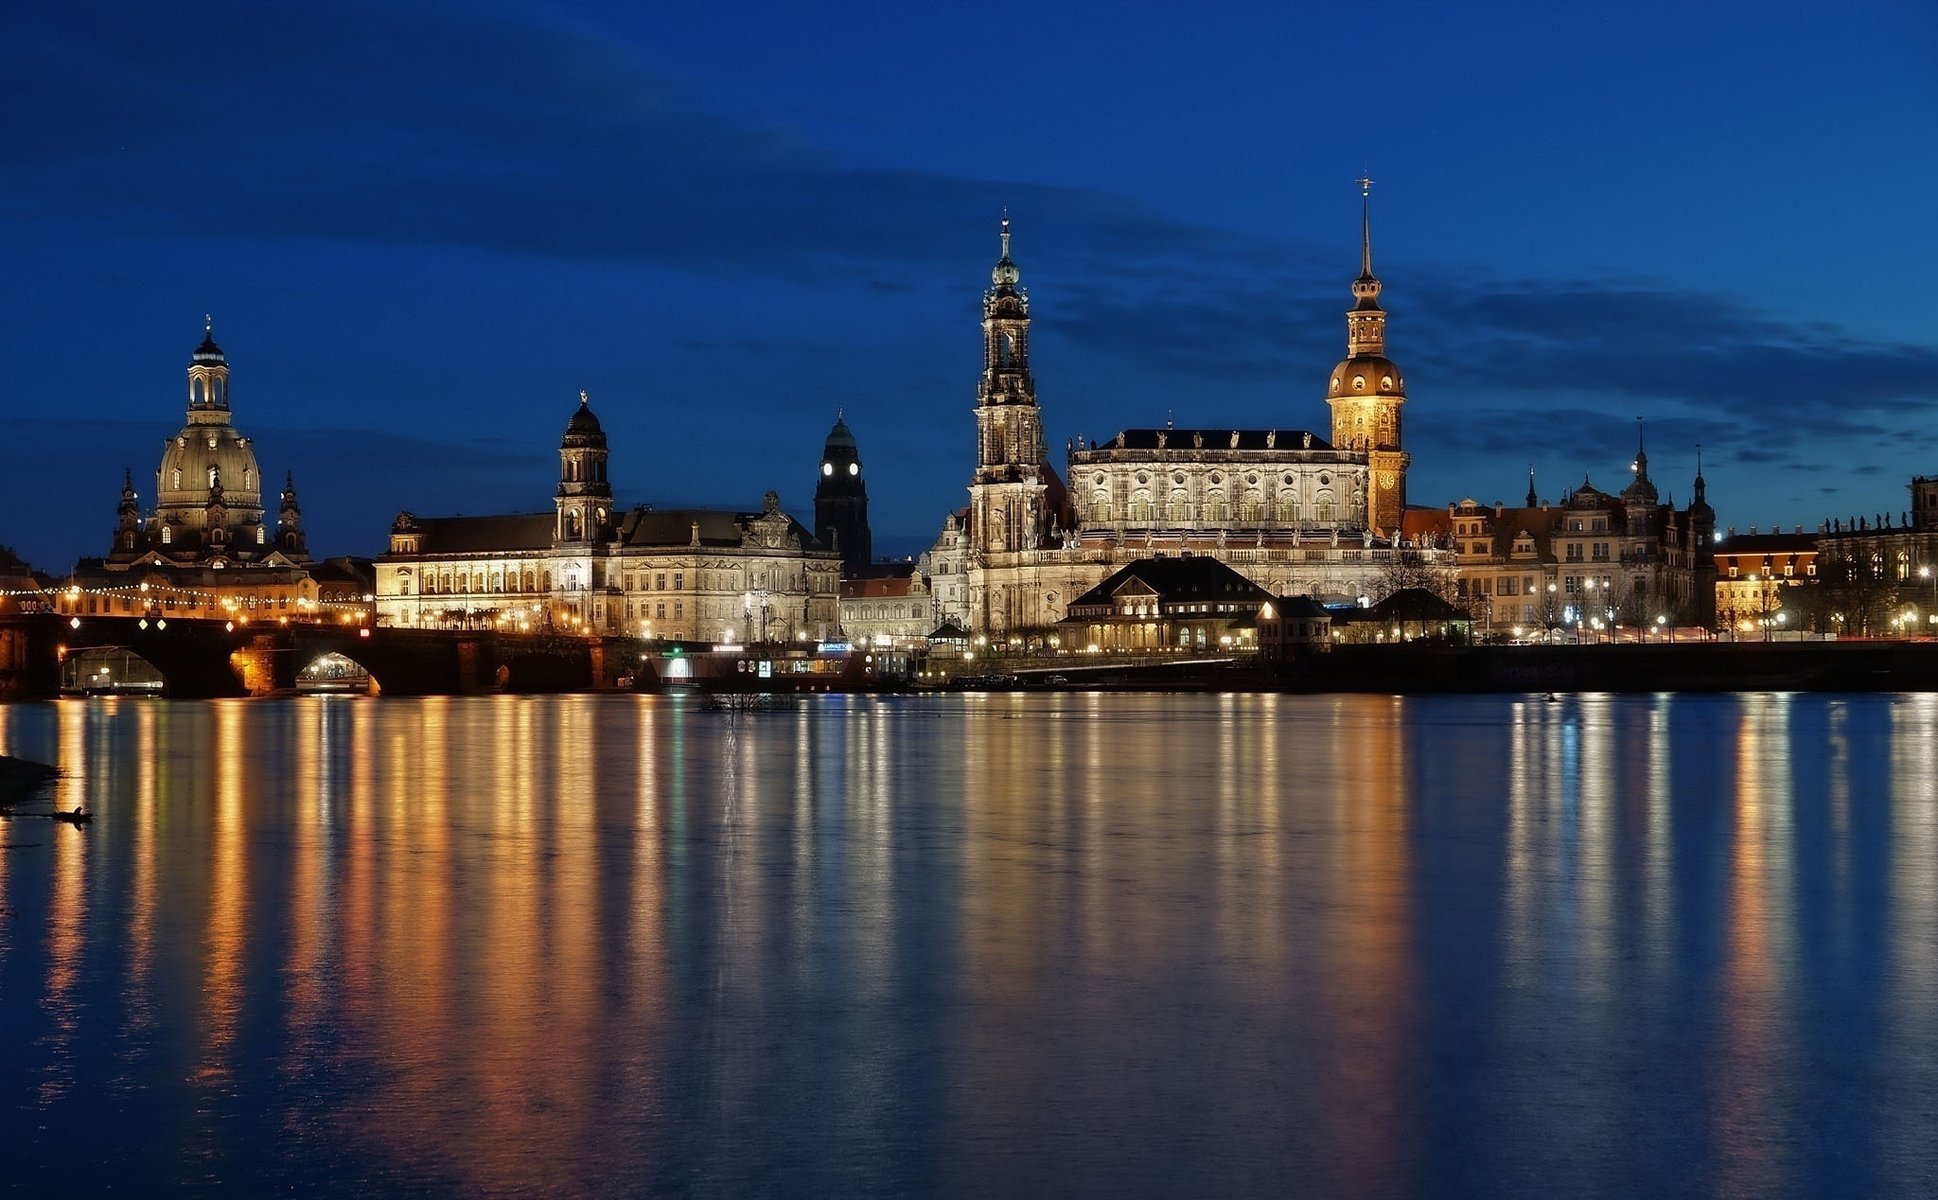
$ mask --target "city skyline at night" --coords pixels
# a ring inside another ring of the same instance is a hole
[[[218,4],[86,22],[54,10],[29,14],[6,52],[11,109],[24,113],[6,195],[21,300],[0,335],[16,375],[15,432],[38,452],[15,457],[2,490],[8,544],[52,570],[104,551],[125,466],[142,479],[179,406],[179,369],[207,310],[235,367],[235,418],[301,486],[312,544],[322,553],[377,553],[393,514],[529,510],[549,492],[557,427],[583,387],[601,404],[625,504],[750,506],[773,487],[791,512],[810,507],[818,449],[839,409],[868,460],[878,551],[914,553],[966,498],[978,352],[977,304],[1005,207],[1031,291],[1045,435],[1056,463],[1066,440],[1177,420],[1316,427],[1358,253],[1357,174],[1370,171],[1393,354],[1408,367],[1412,503],[1518,497],[1531,461],[1546,497],[1581,481],[1620,487],[1641,415],[1662,486],[1684,501],[1697,442],[1722,523],[1771,526],[1903,508],[1902,482],[1934,461],[1938,239],[1922,214],[1938,170],[1903,150],[1938,112],[1928,61],[1938,23],[1916,5],[1875,4],[1833,26],[1803,7],[1581,16],[1530,8],[1477,23],[1417,5],[1264,18],[1223,9],[1184,23],[1155,8],[1102,27],[1057,7],[974,20],[882,9],[804,19],[775,8],[753,38],[704,13],[657,25],[617,5],[272,12]]]

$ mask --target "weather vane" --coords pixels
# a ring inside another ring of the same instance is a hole
[[[586,389],[581,389],[579,395],[582,405],[589,404],[589,395]]]
[[[1370,193],[1370,189],[1375,181],[1367,174],[1362,176],[1356,181],[1361,188],[1363,197],[1369,197]]]

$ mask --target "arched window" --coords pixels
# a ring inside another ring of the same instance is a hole
[[[1317,519],[1320,524],[1331,524],[1334,519],[1334,496],[1328,491],[1320,493],[1317,499]]]
[[[266,532],[264,527],[260,525],[256,527],[256,541],[258,545],[265,544],[266,536]]]
[[[253,473],[251,469],[245,468],[243,472],[243,478],[242,487],[245,492],[251,490],[253,486]]]
[[[1229,520],[1229,511],[1227,506],[1225,494],[1220,490],[1214,490],[1207,493],[1205,501],[1205,518],[1208,522],[1219,523]]]
[[[1134,523],[1148,523],[1152,518],[1152,504],[1150,492],[1140,489],[1133,493],[1130,503],[1129,518]]]
[[[1181,488],[1171,491],[1167,514],[1167,519],[1173,522],[1183,522],[1188,520],[1189,514],[1189,506],[1187,493]]]
[[[219,469],[215,466],[211,465],[208,469],[208,486],[213,489],[219,486]]]
[[[1242,501],[1240,517],[1243,524],[1257,524],[1263,520],[1264,507],[1262,493],[1254,489],[1245,491]]]
[[[1112,519],[1111,508],[1111,499],[1109,491],[1103,488],[1099,488],[1093,491],[1091,504],[1093,520],[1099,523],[1107,523]]]
[[[172,543],[172,527],[164,524],[161,528],[161,541],[163,545],[168,545]]]
[[[171,480],[171,487],[178,489],[182,486],[182,477],[180,468],[173,469]]]

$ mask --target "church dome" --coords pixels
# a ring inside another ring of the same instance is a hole
[[[1382,395],[1405,397],[1404,379],[1397,365],[1387,358],[1375,356],[1363,356],[1344,360],[1333,369],[1328,386],[1328,396],[1335,398]]]
[[[837,420],[827,437],[825,444],[826,450],[843,449],[852,450],[856,448],[856,442],[850,429],[845,423],[845,419],[838,416]]]
[[[582,392],[580,405],[569,420],[562,442],[562,447],[604,447],[607,443],[601,424],[590,408],[587,394]]]
[[[192,354],[192,362],[209,365],[226,365],[226,359],[219,345],[213,341],[212,327],[205,332],[205,337]]]
[[[261,476],[251,440],[227,425],[194,424],[186,426],[165,445],[158,472],[157,497],[159,509],[202,509],[207,503],[213,482],[222,488],[224,504],[231,510],[260,510]]]

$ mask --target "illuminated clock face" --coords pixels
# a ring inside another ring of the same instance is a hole
[[[851,476],[859,475],[859,463],[851,463],[848,467],[848,471]]]
[[[824,476],[831,476],[833,473],[833,468],[832,464],[828,462],[824,462],[822,469]]]

